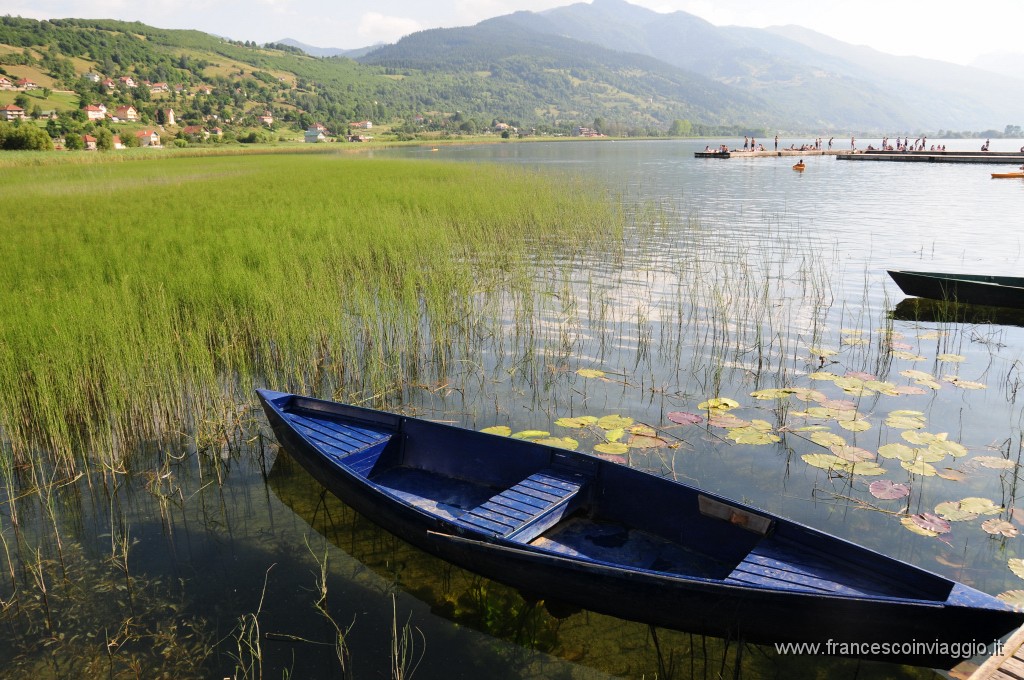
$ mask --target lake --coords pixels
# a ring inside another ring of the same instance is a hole
[[[454,347],[449,375],[401,390],[403,410],[473,428],[500,425],[578,439],[582,451],[602,442],[601,434],[557,427],[560,416],[620,414],[657,429],[657,437],[618,459],[756,505],[996,594],[1024,587],[1008,565],[1024,551],[1015,508],[1022,446],[1021,375],[1024,321],[929,321],[934,310],[908,307],[885,269],[914,269],[1014,275],[1020,267],[1024,181],[989,178],[1007,166],[836,161],[833,157],[807,157],[804,173],[793,172],[791,158],[695,159],[693,152],[732,140],[567,142],[421,147],[373,151],[371,156],[506,164],[591,177],[622,203],[632,222],[622,243],[597,243],[580,255],[543,252],[533,273],[539,285],[527,318],[514,319],[512,300],[489,310],[500,330],[471,349]],[[933,676],[930,672],[820,657],[786,657],[771,649],[664,631],[549,602],[528,601],[514,591],[444,564],[391,538],[332,498],[277,448],[265,425],[225,444],[216,484],[194,458],[190,440],[152,442],[132,463],[142,472],[178,458],[174,489],[157,475],[121,494],[116,509],[87,494],[52,523],[89,546],[108,541],[108,562],[138,576],[82,593],[79,616],[86,634],[128,644],[129,631],[103,630],[104,592],[130,593],[141,620],[171,611],[179,615],[178,629],[146,632],[144,641],[186,661],[217,644],[209,673],[236,676],[473,678],[480,677],[797,677],[826,672],[831,677]],[[714,397],[736,401],[729,414],[745,424],[764,423],[772,439],[745,438],[732,427],[675,424],[668,414],[709,415],[701,405]],[[868,485],[878,479],[905,485],[910,494],[894,501],[875,497]],[[69,554],[63,569],[88,578],[96,555]],[[60,670],[13,658],[18,673],[60,675]],[[928,140],[954,149],[974,149],[982,140]],[[925,512],[951,518],[947,525],[913,521]],[[116,513],[129,517],[130,530],[110,531]],[[772,393],[779,388],[800,388],[820,399]],[[995,140],[993,150],[1016,150],[1022,140]],[[345,631],[346,651],[332,644],[338,630]],[[923,524],[945,529],[923,536]]]

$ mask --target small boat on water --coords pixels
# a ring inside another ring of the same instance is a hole
[[[988,644],[1024,623],[1024,615],[981,591],[800,524],[696,488],[591,455],[396,414],[269,390],[257,391],[265,412],[282,447],[339,499],[405,541],[461,567],[542,598],[566,602],[617,617],[690,632],[763,643],[820,643],[824,652],[948,669],[963,659],[964,643]]]
[[[1013,171],[1015,172],[995,173],[991,173],[991,178],[1024,178],[1024,171]]]
[[[906,295],[932,299],[954,301],[961,303],[1024,309],[1024,278],[1000,276],[896,270],[888,270],[889,275]]]
[[[792,166],[792,169],[801,172],[805,170],[805,164],[802,160]]]

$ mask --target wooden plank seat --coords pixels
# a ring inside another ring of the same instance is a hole
[[[391,433],[373,428],[328,420],[321,417],[313,418],[305,416],[301,411],[285,412],[285,418],[294,425],[295,429],[308,438],[331,459],[348,467],[358,474],[367,476],[391,437]]]
[[[463,514],[458,521],[475,529],[523,543],[528,543],[559,521],[573,512],[583,503],[584,494],[580,493],[587,481],[586,476],[564,471],[548,469],[534,474]]]

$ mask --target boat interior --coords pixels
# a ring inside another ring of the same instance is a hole
[[[762,514],[682,485],[600,458],[435,423],[348,407],[293,396],[282,410],[285,420],[327,459],[365,479],[396,500],[448,523],[453,531],[491,541],[502,541],[602,564],[749,587],[859,597],[909,597],[940,602],[948,598],[953,582],[796,524]]]

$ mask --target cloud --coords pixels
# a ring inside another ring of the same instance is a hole
[[[404,36],[417,31],[422,30],[423,26],[416,20],[411,18],[387,16],[376,12],[367,12],[362,15],[358,25],[357,34],[369,44],[381,42],[394,42]]]

